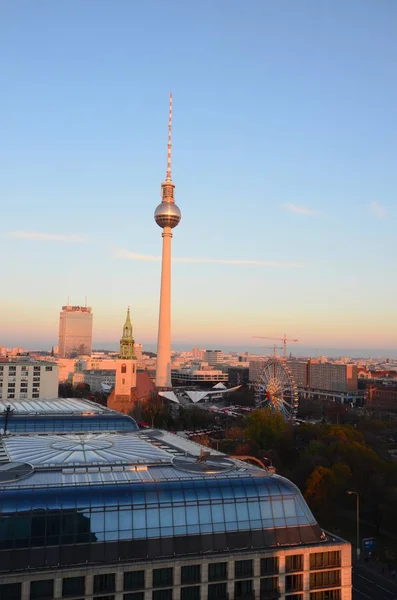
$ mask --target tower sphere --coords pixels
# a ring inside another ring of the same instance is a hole
[[[181,212],[178,206],[173,202],[168,202],[162,201],[157,207],[154,213],[154,217],[156,222],[161,228],[168,227],[172,228],[176,227],[179,223],[181,219]]]

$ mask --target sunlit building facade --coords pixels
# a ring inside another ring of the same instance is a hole
[[[81,355],[91,355],[92,349],[92,338],[93,316],[91,307],[87,307],[66,305],[62,307],[60,315],[59,330],[59,358],[72,358]]]

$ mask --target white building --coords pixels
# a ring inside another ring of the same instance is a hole
[[[58,368],[56,364],[42,361],[16,360],[18,361],[0,362],[0,399],[52,399],[58,397]]]
[[[90,307],[73,306],[67,305],[62,307],[62,312],[60,313],[59,332],[59,358],[72,358],[81,355],[90,355],[92,350],[92,338],[93,316]]]

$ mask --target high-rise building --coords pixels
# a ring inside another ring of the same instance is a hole
[[[59,332],[59,358],[72,358],[81,355],[91,355],[92,347],[92,338],[93,316],[91,307],[84,306],[75,306],[67,305],[62,307],[62,312],[60,313]]]
[[[223,358],[224,358],[222,350],[205,350],[203,360],[207,363],[212,366],[213,365],[219,364],[223,362]]]
[[[316,390],[322,390],[340,392],[355,392],[358,388],[357,366],[354,364],[322,363],[315,361],[309,361],[309,388]]]
[[[172,229],[178,225],[181,219],[181,213],[174,199],[174,184],[171,177],[172,122],[172,93],[170,99],[168,131],[168,150],[166,178],[162,185],[162,201],[157,207],[154,214],[155,221],[163,230],[162,235],[163,239],[161,283],[159,317],[156,376],[156,386],[160,388],[171,388],[171,382],[171,249]]]

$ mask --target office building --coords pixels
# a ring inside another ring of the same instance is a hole
[[[228,366],[228,381],[229,385],[233,387],[240,385],[248,385],[249,381],[249,368],[242,366]]]
[[[339,392],[356,392],[358,388],[357,366],[354,364],[322,363],[311,360],[309,363],[309,377],[308,386],[313,390],[319,390]]]
[[[237,600],[245,598],[299,600],[351,600],[351,546],[338,536],[324,532],[317,523],[298,489],[287,479],[212,451],[188,440],[165,431],[133,430],[80,433],[66,431],[72,417],[59,413],[52,422],[56,427],[64,419],[68,420],[63,433],[2,436],[0,443],[0,597],[15,600],[39,600],[64,598],[106,600]],[[100,415],[91,415],[91,402],[77,419],[93,423]],[[103,423],[110,416],[103,412]]]
[[[90,307],[86,307],[66,305],[62,307],[62,312],[60,313],[59,334],[59,358],[72,358],[81,355],[90,355],[92,350],[92,339],[93,317]]]
[[[58,397],[58,368],[56,364],[42,361],[24,360],[22,358],[14,361],[0,362],[0,399],[8,400],[17,399],[46,399]]]
[[[175,186],[172,181],[171,172],[172,126],[172,93],[170,97],[168,132],[168,148],[166,180],[161,184],[162,194],[162,202],[157,206],[154,216],[156,222],[163,230],[162,234],[163,242],[159,318],[156,375],[156,387],[161,388],[171,388],[171,266],[171,249],[172,229],[178,225],[181,219],[181,212],[174,199],[174,190]]]
[[[223,362],[224,358],[223,351],[221,350],[205,350],[204,355],[204,362],[205,362],[211,366],[214,365],[220,364]]]

